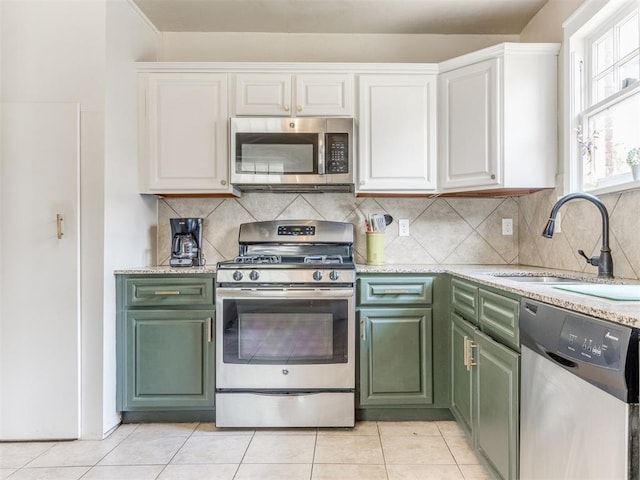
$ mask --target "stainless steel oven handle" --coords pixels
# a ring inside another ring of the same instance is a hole
[[[326,299],[331,298],[346,298],[355,296],[355,289],[351,288],[316,289],[316,288],[299,289],[287,288],[282,289],[264,288],[249,289],[235,288],[218,288],[216,291],[216,299],[223,299],[258,298],[320,298]]]

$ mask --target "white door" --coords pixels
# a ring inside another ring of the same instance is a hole
[[[2,107],[1,139],[0,272],[0,440],[70,439],[79,438],[79,205],[79,105],[66,103],[3,103]]]
[[[436,75],[364,75],[360,77],[359,136],[359,174],[358,192],[403,193],[422,193],[436,190],[436,97]]]
[[[260,73],[235,74],[235,115],[278,116],[288,116],[292,114],[291,99],[292,78],[290,74]]]
[[[496,58],[444,73],[440,77],[440,144],[439,167],[441,189],[465,189],[469,187],[494,187],[502,182],[501,170],[498,161],[500,155],[499,148],[499,64]]]
[[[146,185],[142,189],[142,193],[229,193],[228,170],[229,161],[227,147],[228,141],[227,74],[179,73],[154,73],[149,75],[146,96],[147,107],[142,129],[141,174]]]

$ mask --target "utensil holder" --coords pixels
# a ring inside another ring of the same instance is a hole
[[[384,265],[384,233],[374,232],[366,232],[367,258],[367,264],[372,265]]]

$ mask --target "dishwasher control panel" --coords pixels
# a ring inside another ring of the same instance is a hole
[[[571,315],[567,315],[563,324],[558,344],[558,353],[579,361],[588,363],[607,368],[618,370],[621,365],[622,346],[628,343],[628,333],[620,329],[612,328],[599,322],[587,321],[583,318]]]

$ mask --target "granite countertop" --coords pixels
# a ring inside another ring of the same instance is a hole
[[[355,267],[358,273],[448,273],[472,281],[518,295],[621,324],[640,328],[640,301],[616,301],[557,289],[549,284],[522,283],[498,275],[514,275],[531,276],[548,275],[568,277],[589,282],[600,282],[638,285],[640,290],[640,282],[624,279],[602,280],[593,275],[584,273],[514,265],[458,265],[403,265],[397,264],[376,266],[359,264]],[[133,268],[116,270],[114,274],[213,274],[217,269],[213,266],[180,268],[165,266]]]

